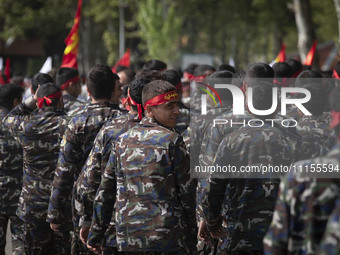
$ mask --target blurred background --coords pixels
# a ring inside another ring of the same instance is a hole
[[[124,53],[127,49],[131,49],[131,63],[152,59],[159,59],[167,63],[169,67],[179,67],[183,69],[191,62],[218,65],[224,63],[231,64],[240,69],[253,62],[272,62],[280,51],[281,45],[285,43],[287,56],[298,58],[303,62],[314,41],[317,41],[317,49],[312,68],[324,71],[331,70],[338,57],[340,10],[339,0],[189,0],[83,0],[79,32],[78,70],[84,75],[95,64],[100,63],[112,66]],[[38,72],[48,56],[52,57],[53,67],[60,67],[65,46],[64,40],[72,27],[78,0],[0,0],[0,57],[11,59],[12,76],[17,75],[30,76]]]

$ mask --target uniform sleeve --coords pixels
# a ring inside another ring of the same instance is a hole
[[[273,215],[272,221],[269,228],[267,233],[264,238],[264,246],[265,254],[269,255],[270,254],[287,254],[288,250],[289,223],[289,207],[286,202],[287,186],[287,180],[285,180],[280,183],[280,189],[278,195],[278,197]]]
[[[204,197],[199,201],[203,211],[207,226],[208,230],[211,232],[215,231],[222,226],[222,221],[221,212],[228,180],[224,178],[213,178],[216,176],[211,176],[211,178],[207,181],[206,186],[203,190]],[[217,150],[216,154],[216,158],[213,165],[225,165],[229,158],[230,153],[225,139],[220,145]]]
[[[53,181],[51,195],[48,210],[47,221],[53,223],[60,224],[68,220],[66,215],[64,213],[66,212],[65,205],[70,205],[71,202],[70,197],[75,179],[75,174],[79,165],[81,161],[82,152],[80,138],[81,134],[77,133],[74,123],[74,119],[72,119],[67,128],[63,137],[60,148],[60,151]]]
[[[81,202],[84,209],[81,218],[80,222],[80,226],[90,226],[93,212],[93,204],[96,193],[101,181],[101,176],[104,171],[109,158],[110,154],[112,148],[111,143],[104,141],[106,137],[102,130],[97,134],[93,147],[86,162],[83,170],[85,171],[85,176],[83,184],[82,194],[80,194],[82,198]]]
[[[174,169],[175,177],[177,188],[178,197],[183,209],[189,229],[190,230],[196,231],[196,226],[195,207],[196,209],[195,195],[197,183],[197,180],[193,178],[190,178],[190,163],[189,156],[186,150],[182,137],[179,137],[175,142],[173,146],[170,147],[170,152],[172,164]]]
[[[113,147],[109,159],[104,172],[101,178],[101,182],[97,191],[96,195],[94,199],[93,208],[93,215],[89,234],[88,239],[88,243],[93,246],[99,245],[103,245],[104,238],[104,234],[109,225],[112,216],[114,212],[114,206],[116,195],[116,189],[117,185],[116,180],[116,175],[115,173],[117,165],[115,149],[113,145]]]
[[[6,117],[4,118],[3,123],[8,129],[9,131],[18,142],[20,142],[20,138],[19,137],[20,131],[22,131],[24,127],[23,125],[23,121],[27,119],[28,121],[31,111],[26,105],[22,103],[10,111]]]

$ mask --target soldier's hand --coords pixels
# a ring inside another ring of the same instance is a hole
[[[60,232],[59,231],[59,227],[60,229],[61,224],[58,224],[50,223],[50,228],[54,231]]]
[[[211,244],[210,239],[210,235],[207,228],[206,223],[205,221],[200,221],[198,233],[198,238],[204,242],[205,243],[209,245]]]
[[[89,227],[81,227],[80,232],[79,236],[80,234],[80,237],[81,241],[86,245],[89,232]]]
[[[37,89],[34,95],[33,94],[33,98],[36,102],[37,100],[37,95],[38,91],[40,88],[40,84],[39,84]]]
[[[89,249],[96,254],[101,255],[102,253],[102,246],[92,246],[88,244],[87,243],[87,248]]]
[[[211,236],[214,238],[218,239],[226,235],[225,231],[221,228],[223,227],[221,227],[215,231],[210,232]]]

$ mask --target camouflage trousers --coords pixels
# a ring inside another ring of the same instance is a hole
[[[25,228],[25,250],[26,254],[31,255],[66,255],[71,253],[71,245],[70,232],[71,226],[61,226],[60,231],[53,231],[50,227],[49,223],[42,220],[42,221],[32,223],[32,222],[24,224]]]
[[[24,254],[24,228],[23,221],[13,213],[12,215],[9,214],[5,212],[0,212],[0,255],[5,255],[6,235],[8,223],[10,220],[10,227],[12,239],[12,245],[13,255],[20,255]]]

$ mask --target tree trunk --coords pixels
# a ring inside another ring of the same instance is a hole
[[[305,60],[308,52],[315,39],[315,34],[312,21],[311,14],[311,10],[310,1],[308,0],[294,0],[294,5],[295,17],[298,34],[298,49],[302,64]],[[314,58],[314,63],[316,62],[317,58]]]
[[[338,45],[340,45],[340,0],[334,0],[335,9],[337,14],[338,26]]]

